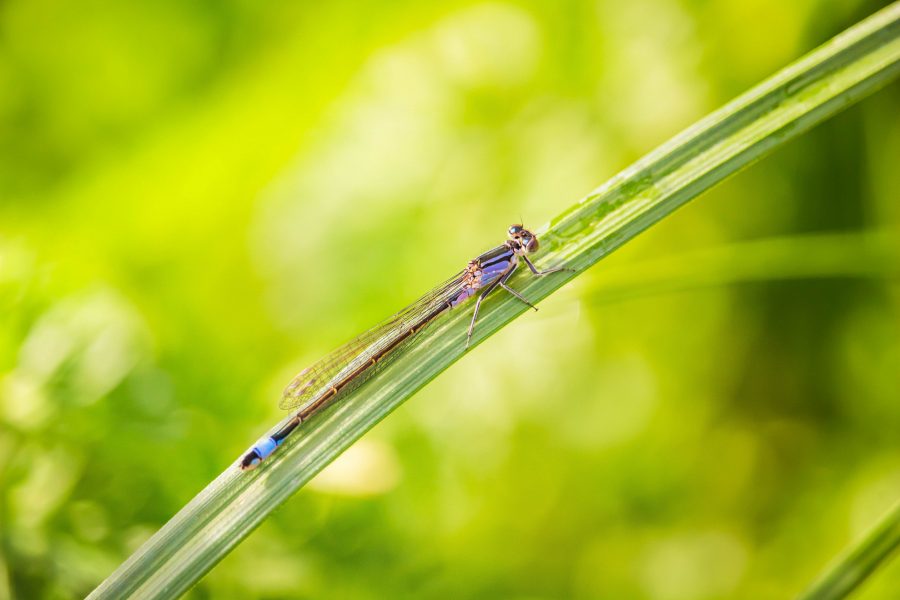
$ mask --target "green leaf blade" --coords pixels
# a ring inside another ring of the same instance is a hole
[[[688,129],[607,182],[538,232],[545,249],[537,260],[542,267],[564,263],[580,273],[704,191],[900,75],[900,4],[895,3],[840,35]],[[310,421],[257,471],[243,473],[233,464],[175,516],[91,594],[91,598],[165,598],[178,596],[195,583],[280,505],[351,444],[465,353],[464,339],[470,311],[458,310],[424,331],[403,355],[377,377]],[[473,345],[482,341],[527,310],[513,298],[497,298],[479,321]],[[563,273],[543,278],[518,277],[516,284],[534,302],[544,298],[578,273]]]

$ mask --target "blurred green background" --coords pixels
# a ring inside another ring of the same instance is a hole
[[[12,0],[0,8],[0,598],[80,598],[94,587],[277,419],[280,389],[299,368],[401,307],[500,240],[511,221],[538,226],[670,136],[884,4],[850,1],[420,2],[56,2]],[[188,594],[193,598],[644,598],[658,600],[791,597],[900,497],[900,87],[895,83],[690,204],[472,352],[385,421],[277,512]],[[900,563],[877,574],[857,599],[896,598]]]

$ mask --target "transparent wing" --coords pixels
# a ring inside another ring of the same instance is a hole
[[[386,320],[339,347],[295,376],[285,389],[279,406],[286,411],[305,406],[315,401],[332,387],[375,357],[429,314],[452,298],[461,288],[465,271],[461,271],[416,301]],[[340,390],[341,394],[357,387],[389,362],[390,357],[386,355],[374,365],[364,370]],[[397,356],[408,340],[391,349],[390,356]]]

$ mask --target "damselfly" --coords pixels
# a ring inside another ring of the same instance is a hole
[[[539,249],[538,238],[520,224],[509,226],[507,240],[501,245],[470,261],[465,269],[389,319],[329,354],[297,375],[285,389],[280,407],[286,410],[296,410],[295,416],[276,432],[259,440],[240,460],[240,469],[253,469],[274,452],[297,427],[313,415],[360,385],[401,351],[414,336],[443,313],[478,295],[466,336],[466,347],[469,346],[481,303],[494,289],[502,288],[532,308],[538,309],[517,291],[508,286],[507,282],[522,260],[536,277],[570,269],[560,267],[539,271],[527,256]]]

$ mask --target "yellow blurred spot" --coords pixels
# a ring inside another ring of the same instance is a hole
[[[696,600],[713,597],[727,597],[737,586],[745,568],[747,552],[743,544],[733,536],[723,532],[695,532],[658,541],[649,548],[643,561],[642,576],[643,587],[651,598],[662,600]]]
[[[26,480],[10,489],[10,502],[14,522],[27,529],[36,529],[48,519],[67,498],[71,489],[81,472],[81,465],[72,454],[71,450],[60,448],[39,454],[33,459]]]
[[[400,477],[400,468],[392,449],[380,442],[369,440],[362,440],[352,446],[312,480],[307,486],[317,491],[346,496],[368,496],[382,494],[394,488]]]
[[[528,13],[514,6],[496,3],[478,5],[445,19],[438,28],[436,38],[438,50],[445,68],[454,79],[469,86],[494,86],[500,84],[516,84],[525,82],[533,73],[538,57],[540,42],[536,25]]]
[[[0,379],[0,413],[4,421],[25,430],[31,430],[39,428],[51,415],[50,407],[42,388],[29,378],[20,376],[15,373],[12,373]]]
[[[71,399],[84,405],[96,401],[117,386],[146,352],[148,335],[145,325],[130,303],[113,290],[103,289],[98,291],[66,298],[58,302],[37,321],[22,345],[17,366],[11,378],[6,381],[4,391],[14,395],[14,400],[6,404],[16,404],[15,410],[24,415],[32,415],[39,412],[42,387],[64,372],[71,378]]]
[[[707,107],[708,85],[699,68],[702,54],[691,16],[679,4],[668,2],[620,3],[603,3],[599,16],[602,25],[619,44],[616,49],[622,58],[612,62],[597,96],[604,102],[603,108],[623,129],[637,147],[650,147],[660,142],[667,132],[674,133],[702,113]]]
[[[900,466],[894,460],[892,464],[885,465],[880,472],[874,475],[868,474],[860,488],[852,499],[850,522],[851,535],[858,539],[865,535],[896,503],[900,493]]]

